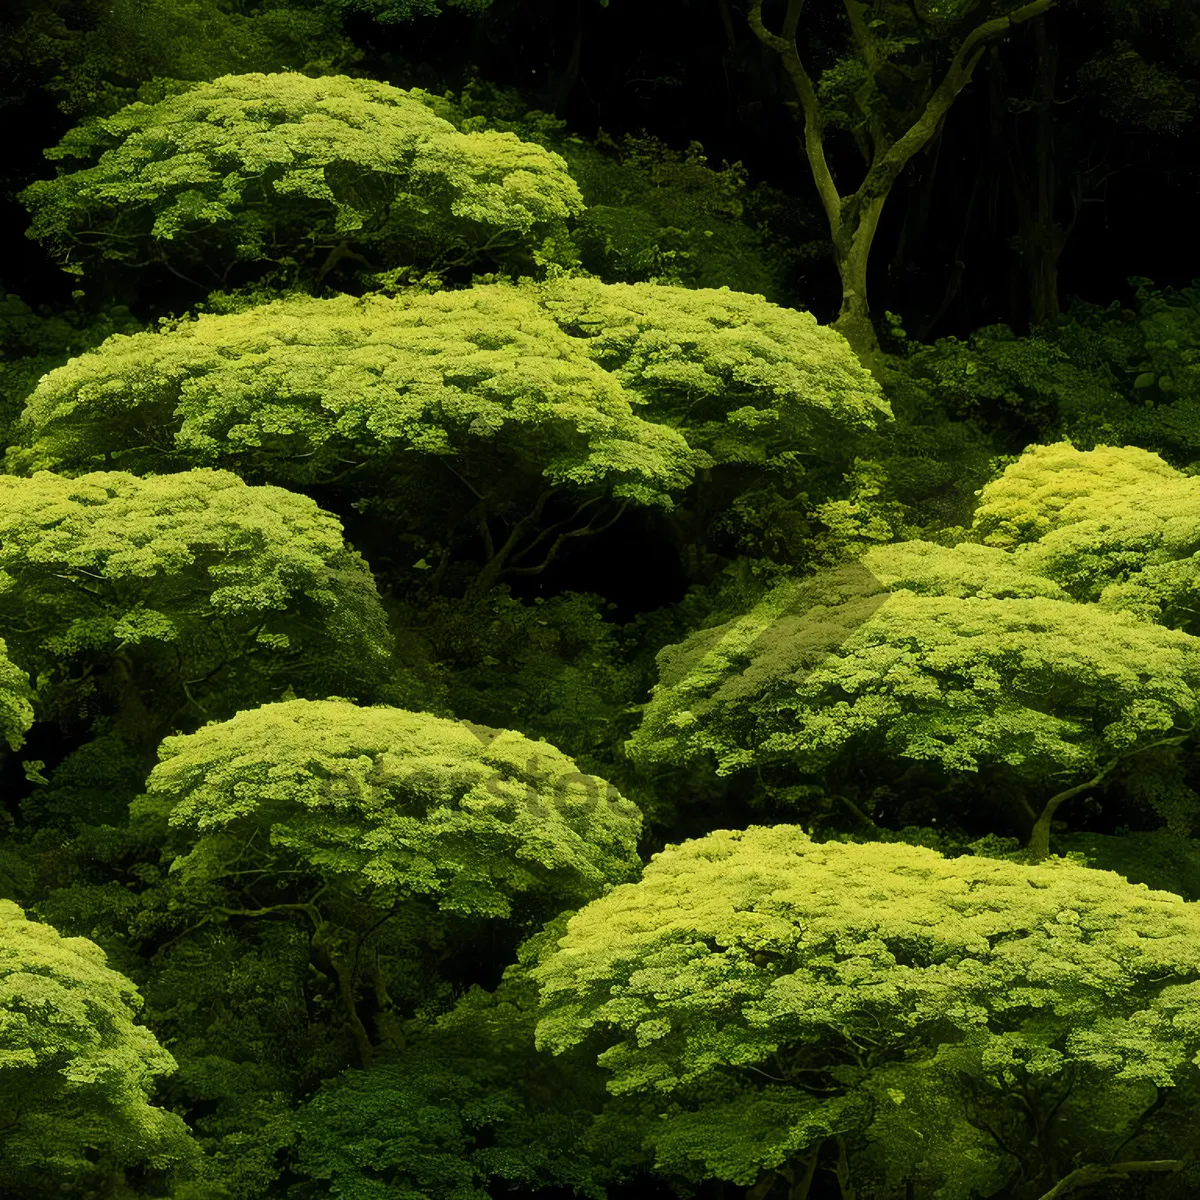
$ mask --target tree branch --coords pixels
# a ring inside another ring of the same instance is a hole
[[[1057,0],[1032,0],[1013,12],[984,22],[976,27],[965,37],[940,84],[929,99],[924,110],[908,131],[899,138],[872,167],[869,177],[879,171],[880,184],[886,186],[895,180],[908,162],[930,139],[960,91],[969,83],[988,42],[1007,33],[1013,26],[1023,23],[1053,7]]]
[[[798,96],[804,115],[804,145],[817,188],[834,237],[840,233],[842,200],[830,171],[823,146],[820,107],[812,81],[799,57],[795,37],[804,0],[790,0],[784,27],[785,32],[791,29],[791,36],[778,35],[767,30],[762,18],[762,0],[751,0],[748,16],[750,26],[761,42],[778,54]]]
[[[627,498],[612,519],[600,526],[596,527],[589,525],[573,530],[569,530],[561,534],[552,545],[542,563],[535,567],[515,567],[507,569],[504,573],[513,575],[538,574],[545,570],[554,559],[559,548],[569,538],[599,534],[612,526],[623,514],[628,505]]]

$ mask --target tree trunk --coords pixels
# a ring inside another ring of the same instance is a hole
[[[834,240],[835,258],[842,284],[843,295],[839,315],[832,324],[864,361],[879,353],[879,343],[870,315],[867,272],[871,250],[888,192],[870,197],[854,216],[849,216],[839,236]]]
[[[1026,847],[1035,862],[1045,859],[1049,854],[1049,841],[1052,821],[1055,813],[1062,803],[1099,785],[1110,773],[1120,759],[1115,757],[1089,780],[1059,792],[1049,798],[1034,823]]]
[[[817,1147],[803,1160],[803,1172],[795,1175],[791,1181],[787,1200],[808,1200],[810,1190],[817,1166],[820,1149],[822,1143],[818,1143]]]
[[[1044,13],[1032,22],[1035,47],[1034,118],[1036,122],[1035,147],[1036,160],[1033,220],[1030,224],[1027,243],[1031,324],[1035,325],[1055,319],[1060,313],[1058,290],[1058,263],[1066,240],[1064,230],[1055,220],[1057,164],[1054,152],[1053,113],[1057,52],[1050,39]]]
[[[1054,320],[1059,314],[1058,263],[1068,235],[1056,219],[1059,169],[1054,142],[1054,97],[1058,52],[1051,38],[1045,13],[1030,22],[1031,54],[1026,52],[1033,74],[1029,100],[1024,107],[1032,124],[1031,150],[1027,156],[1009,148],[1005,154],[1019,233],[1012,243],[1019,254],[1011,276],[1010,323],[1017,327],[1024,315],[1031,326]],[[1017,118],[1018,141],[1021,118]]]
[[[312,944],[324,950],[333,969],[343,1010],[348,1022],[358,1055],[360,1067],[365,1070],[370,1068],[374,1061],[374,1051],[367,1031],[358,1013],[355,997],[354,963],[352,958],[343,953],[340,937],[327,926],[323,925],[314,935]]]
[[[856,1200],[856,1190],[853,1186],[844,1137],[837,1137],[838,1157],[834,1170],[842,1200]]]

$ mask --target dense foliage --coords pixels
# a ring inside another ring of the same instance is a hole
[[[817,844],[795,826],[717,832],[656,855],[638,883],[624,885],[571,919],[557,949],[533,972],[543,987],[537,1044],[556,1053],[584,1042],[610,1075],[609,1092],[642,1115],[644,1138],[659,1167],[695,1179],[711,1175],[745,1184],[816,1154],[825,1140],[838,1144],[845,1173],[883,1192],[907,1179],[941,1197],[992,1194],[1009,1182],[1029,1196],[1051,1183],[1077,1150],[1094,1159],[1117,1148],[1162,1089],[1186,1078],[1197,1063],[1196,912],[1177,896],[1134,885],[1116,875],[1061,862],[1033,868],[971,856],[947,859],[922,846]],[[998,1146],[995,1127],[1014,1138]]]
[[[112,1195],[126,1195],[125,1167],[161,1173],[195,1164],[196,1149],[181,1118],[148,1102],[156,1077],[174,1071],[176,1063],[149,1030],[135,1020],[143,1001],[129,981],[105,965],[104,951],[83,937],[61,937],[54,929],[29,919],[12,901],[0,901],[0,1068],[0,1092],[4,1099],[4,1124],[0,1158],[7,1180],[19,1180],[23,1195],[59,1195],[64,1188],[101,1184]]]
[[[375,254],[378,269],[417,264],[428,267],[530,256],[582,205],[577,188],[557,156],[504,132],[460,133],[412,94],[380,82],[289,73],[230,75],[179,90],[155,104],[139,102],[76,127],[48,156],[81,165],[30,187],[23,197],[35,216],[28,235],[46,241],[67,270],[80,275],[104,262],[132,267],[154,262],[206,274],[210,286],[227,282],[235,264],[252,264],[279,277],[323,280],[342,258]]]
[[[0,14],[0,112],[19,135],[0,169],[0,434],[0,1194],[13,1200],[642,1200],[1188,1200],[1200,1184],[1200,284],[1137,277],[1059,302],[1107,180],[1145,176],[1157,226],[1170,229],[1171,163],[1192,157],[1200,14],[1193,1],[723,0],[707,7],[618,0],[17,0]],[[1097,264],[1123,254],[1105,228]]]

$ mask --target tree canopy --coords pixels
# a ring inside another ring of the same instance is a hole
[[[206,275],[210,285],[226,281],[237,263],[318,282],[346,255],[374,255],[377,269],[419,263],[426,267],[530,257],[583,203],[560,157],[503,132],[461,133],[434,113],[418,96],[381,82],[346,77],[251,73],[195,84],[152,104],[139,102],[76,127],[47,155],[69,165],[57,178],[35,182],[22,195],[33,216],[28,236],[45,241],[66,269],[80,275],[103,264],[132,267],[152,262]]]
[[[708,1177],[748,1186],[779,1168],[798,1169],[827,1138],[869,1161],[873,1139],[884,1141],[858,1178],[886,1187],[907,1177],[950,1198],[994,1191],[1017,1178],[1046,1185],[1061,1162],[1105,1161],[1162,1089],[1189,1080],[1200,1061],[1195,1017],[1186,1015],[1198,1002],[1197,913],[1179,897],[1063,861],[1034,867],[969,856],[948,859],[921,846],[815,842],[799,827],[783,825],[718,832],[669,848],[652,858],[639,882],[620,886],[569,919],[565,935],[532,970],[542,989],[537,1044],[555,1053],[582,1046],[610,1073],[609,1092],[640,1104],[640,1135],[662,1165],[695,1180]]]
[[[396,896],[431,895],[447,911],[490,916],[509,916],[514,895],[543,891],[560,903],[577,902],[635,870],[639,811],[605,781],[580,773],[570,759],[548,743],[534,742],[519,734],[388,707],[361,708],[343,700],[291,700],[241,712],[234,717],[164,741],[138,811],[165,813],[170,826],[184,832],[192,848],[173,865],[184,881],[194,874],[220,879],[222,859],[258,828],[270,832],[263,851],[270,862],[277,847],[316,876],[371,894],[385,909]]]
[[[834,494],[860,434],[891,418],[879,388],[839,336],[802,314],[730,291],[564,279],[384,298],[288,299],[230,314],[209,314],[158,332],[114,337],[45,377],[31,396],[17,432],[26,445],[10,454],[11,469],[86,470],[100,462],[141,472],[205,464],[290,486],[336,484],[380,504],[421,556],[461,557],[463,538],[485,542],[485,577],[541,570],[565,539],[611,522],[627,502],[670,509],[700,468],[718,476],[716,507],[727,506],[750,487]],[[556,511],[543,508],[559,488],[583,503]]]
[[[390,660],[391,640],[373,579],[357,553],[346,546],[339,522],[306,498],[272,486],[250,487],[228,472],[205,470],[140,478],[121,472],[95,472],[72,478],[41,471],[28,478],[0,477],[0,624],[14,660],[38,679],[37,703],[45,716],[84,705],[106,679],[110,706],[145,731],[185,717],[193,722],[242,702],[264,687],[340,688],[355,696],[378,686]],[[140,692],[154,686],[159,712],[152,720]]]
[[[389,707],[360,708],[344,700],[295,700],[266,705],[163,742],[143,795],[130,807],[134,823],[161,840],[174,884],[164,895],[172,923],[270,917],[300,919],[311,927],[313,944],[328,954],[362,1065],[370,1065],[375,1049],[354,1000],[360,976],[371,979],[385,1013],[395,1006],[389,997],[428,989],[432,982],[422,970],[421,948],[439,943],[450,920],[544,917],[587,900],[636,873],[640,811],[604,780],[583,773],[555,747],[514,733]],[[264,903],[254,891],[262,883],[275,883],[276,899]]]
[[[3,1101],[3,1134],[0,1138],[0,1163],[7,1181],[20,1181],[23,1195],[51,1195],[105,1183],[105,1170],[119,1173],[108,1177],[109,1186],[119,1185],[121,1167],[144,1166],[165,1176],[175,1169],[195,1169],[197,1150],[181,1117],[149,1103],[156,1078],[174,1071],[177,1063],[147,1028],[135,1022],[143,1001],[131,982],[107,966],[103,950],[85,937],[61,937],[52,927],[30,920],[14,902],[0,898],[0,1097]]]
[[[810,774],[849,754],[937,763],[950,772],[978,772],[984,765],[1015,773],[1032,789],[1049,777],[1098,783],[1121,758],[1193,728],[1200,703],[1200,641],[1112,604],[1081,602],[1055,580],[1053,528],[1041,540],[1012,550],[967,543],[951,549],[920,541],[877,547],[863,556],[861,567],[779,584],[743,616],[697,632],[659,655],[660,678],[628,750],[645,761],[685,761],[711,754],[720,774],[779,761]],[[1027,483],[1035,476],[1045,488],[1041,520],[1054,525],[1054,496],[1083,506],[1090,486],[1096,502],[1125,517],[1111,522],[1113,541],[1146,525],[1122,491],[1119,472],[1106,484],[1096,468],[1113,455],[1096,450],[1074,478],[1067,471],[1038,473],[1054,452],[1036,448],[981,497],[980,530],[1039,519]],[[1053,813],[1080,786],[1041,800],[1017,799],[1033,822],[1031,848],[1044,855]],[[1172,512],[1171,481],[1187,496],[1191,483],[1151,455],[1131,453],[1128,462],[1159,472],[1161,504]],[[1127,539],[1125,562],[1153,563],[1152,545]],[[1127,600],[1131,585],[1112,585]],[[1076,528],[1063,516],[1063,531]]]

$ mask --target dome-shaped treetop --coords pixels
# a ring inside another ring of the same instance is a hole
[[[692,458],[680,434],[640,417],[620,383],[591,360],[583,343],[564,334],[539,305],[535,287],[492,286],[390,299],[381,296],[287,299],[233,314],[205,315],[164,332],[108,339],[97,355],[82,355],[44,378],[24,415],[32,451],[13,455],[19,466],[48,465],[66,473],[103,455],[135,470],[220,464],[289,485],[317,483],[346,474],[347,466],[404,453],[461,459],[504,455],[499,469],[584,484],[598,480],[642,502],[663,501],[665,490],[686,485]]]
[[[342,700],[295,700],[265,705],[186,735],[166,739],[135,812],[164,814],[190,851],[175,864],[182,875],[216,879],[257,829],[266,834],[239,862],[286,853],[296,867],[348,894],[369,895],[373,902],[410,895],[430,895],[442,909],[474,915],[506,916],[517,893],[536,893],[559,904],[580,903],[639,870],[636,845],[641,819],[638,809],[602,779],[581,773],[572,760],[552,746],[515,733],[385,706],[362,708]]]
[[[1200,632],[1195,600],[1200,584],[1200,478],[1175,470],[1157,454],[1135,447],[1102,446],[1083,452],[1066,443],[1032,447],[981,492],[973,531],[989,544],[1006,549],[1022,567],[1056,581],[1074,597],[1195,633]]]
[[[370,254],[377,268],[529,253],[583,205],[580,194],[560,156],[507,132],[459,132],[414,94],[375,80],[279,73],[231,75],[189,87],[154,104],[136,103],[72,129],[47,156],[74,163],[55,179],[33,183],[21,196],[34,215],[28,236],[47,242],[68,269],[80,273],[96,261],[140,265],[155,260],[203,273],[209,281],[221,281],[234,263],[256,263],[288,273],[321,273],[328,255],[344,242]]]
[[[619,886],[572,917],[562,938],[533,970],[542,990],[538,1045],[555,1053],[582,1044],[611,1072],[610,1091],[629,1100],[660,1168],[712,1175],[745,1185],[837,1134],[865,1135],[896,1170],[952,1182],[946,1195],[995,1194],[1019,1167],[986,1133],[1032,1111],[1046,1129],[1062,1130],[1091,1159],[1114,1150],[1161,1088],[1183,1081],[1200,1065],[1200,908],[1112,873],[1060,861],[1034,866],[973,856],[947,859],[927,848],[897,843],[816,843],[799,827],[782,825],[713,833],[656,854],[639,882]],[[986,1102],[996,1124],[969,1121]]]
[[[137,697],[151,679],[158,690],[160,720],[169,718],[177,705],[203,708],[206,695],[221,708],[254,695],[283,677],[298,690],[338,688],[356,696],[381,684],[394,644],[374,580],[359,553],[347,547],[340,522],[308,498],[275,486],[251,486],[229,471],[200,470],[142,478],[115,470],[70,478],[44,471],[27,478],[0,475],[0,628],[14,662],[39,679],[39,687],[77,688],[81,660],[103,675],[125,680],[119,690],[136,706],[141,721],[150,720]]]
[[[75,471],[103,461],[136,469],[243,464],[281,482],[312,482],[345,470],[346,461],[410,447],[425,454],[461,454],[474,443],[492,442],[535,463],[551,478],[611,481],[618,493],[647,501],[685,483],[692,463],[757,462],[797,451],[840,453],[850,435],[891,418],[880,388],[840,336],[805,314],[733,291],[565,279],[544,283],[483,285],[460,291],[381,297],[291,298],[229,314],[203,315],[158,332],[118,335],[48,374],[30,396],[18,430],[29,450],[13,454],[13,466]]]
[[[1125,758],[1184,740],[1200,719],[1200,644],[1194,605],[1200,571],[1200,482],[1141,449],[1103,447],[1086,453],[1063,444],[1032,448],[983,490],[974,530],[987,544],[965,543],[949,548],[920,540],[875,547],[853,566],[779,584],[741,615],[659,651],[660,678],[628,750],[642,759],[681,762],[709,752],[721,773],[773,763],[811,774],[855,754],[863,761],[934,761],[949,771],[993,771],[1016,787],[1009,800],[1032,821],[1029,848],[1038,856],[1047,853],[1050,824],[1060,803],[1101,783]],[[1046,780],[1057,777],[1071,785],[1046,797]]]
[[[140,1163],[163,1169],[195,1159],[196,1153],[183,1119],[148,1102],[157,1077],[174,1072],[177,1063],[148,1029],[134,1022],[143,1001],[133,983],[107,966],[104,950],[84,937],[63,937],[50,926],[29,920],[16,904],[0,898],[0,1109],[4,1113],[0,1152],[0,1168],[7,1185],[19,1180],[31,1190],[19,1194],[44,1194],[36,1187],[50,1178],[81,1183],[101,1155],[119,1163]]]

